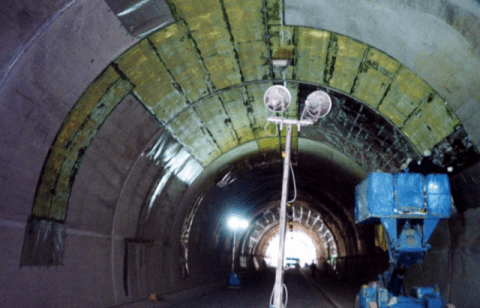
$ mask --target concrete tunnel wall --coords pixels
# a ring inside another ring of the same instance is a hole
[[[193,223],[191,250],[191,277],[186,280],[178,260],[183,256],[180,241],[182,225],[190,209],[191,202],[201,195],[201,191],[219,179],[213,171],[205,170],[190,189],[175,174],[169,177],[159,198],[154,198],[155,220],[142,216],[145,205],[151,202],[156,183],[165,176],[165,166],[145,155],[163,131],[158,122],[128,91],[118,94],[119,102],[98,129],[98,133],[89,146],[71,189],[65,223],[67,234],[63,266],[39,267],[19,267],[27,219],[32,213],[32,206],[42,169],[61,126],[84,91],[110,63],[140,40],[129,35],[104,1],[49,1],[37,2],[16,1],[2,4],[0,17],[2,46],[0,56],[1,73],[0,98],[1,129],[0,172],[1,189],[0,244],[1,258],[0,307],[64,306],[105,307],[143,297],[152,292],[169,292],[216,280],[228,270],[227,244],[223,247],[209,231],[209,212],[202,207]],[[451,44],[448,50],[461,55],[448,62],[448,53],[435,53],[449,43],[436,44],[445,33],[426,26],[433,34],[431,44],[423,44],[423,60],[414,56],[409,44],[422,41],[428,35],[423,32],[403,46],[400,34],[396,44],[389,44],[388,35],[381,34],[382,42],[374,40],[378,35],[362,27],[346,26],[337,22],[298,18],[297,12],[306,1],[295,7],[286,0],[287,23],[334,31],[355,38],[389,54],[427,81],[452,107],[474,144],[479,147],[478,104],[478,10],[474,1],[450,1],[447,6],[431,1],[437,16],[447,12],[455,31],[455,40],[466,38],[461,44]],[[432,241],[434,247],[423,265],[412,270],[411,277],[418,284],[439,282],[445,297],[459,307],[477,307],[476,292],[478,288],[479,233],[478,184],[480,166],[476,163],[452,177],[458,214],[438,228]],[[414,9],[397,0],[386,11],[384,2],[372,17],[378,18],[379,11],[392,12],[405,20],[407,13],[413,11],[429,15],[428,8],[421,6]],[[129,296],[125,295],[123,276],[125,245],[129,247]],[[134,242],[138,234],[153,234],[154,241],[146,243]],[[432,141],[418,140],[417,149],[430,148]],[[397,115],[391,110],[382,114],[395,123]],[[276,1],[268,1],[268,13],[277,10]],[[331,10],[310,10],[306,11],[321,11],[335,15],[336,6]],[[442,138],[437,134],[430,139],[436,142]],[[355,17],[352,24],[364,25]],[[227,241],[228,236],[220,235],[218,239]]]

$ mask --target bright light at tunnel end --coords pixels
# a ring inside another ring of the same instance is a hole
[[[289,258],[298,259],[298,264],[302,266],[307,263],[310,264],[313,262],[318,264],[319,257],[316,250],[314,243],[311,237],[305,233],[301,231],[295,231],[288,234],[290,235],[286,237],[285,248],[284,264],[288,264],[287,259]],[[273,267],[277,267],[279,240],[279,235],[277,234],[269,241],[266,252],[266,261],[267,265]]]
[[[249,225],[248,221],[237,217],[230,217],[228,221],[228,227],[233,230],[243,230],[247,229]]]

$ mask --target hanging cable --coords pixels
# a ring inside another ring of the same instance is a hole
[[[270,299],[270,307],[273,307],[274,303],[274,299],[275,287],[274,288],[272,291]]]
[[[285,284],[283,284],[283,285],[285,292],[285,303],[283,304],[283,308],[286,308],[288,301],[288,292],[287,288]]]
[[[296,200],[297,196],[297,191],[295,177],[292,164],[290,161],[290,168],[292,176],[292,179],[294,187],[294,198],[291,200],[286,203],[292,203]]]
[[[288,301],[288,290],[285,284],[283,284],[284,291],[285,297],[285,302],[283,303],[281,308],[286,308]],[[274,307],[274,301],[275,287],[272,291],[270,299],[270,307]]]
[[[264,126],[264,131],[266,131],[269,136],[278,136],[278,125],[273,123],[271,123],[275,125],[275,133],[274,135],[270,135],[268,132],[267,128],[268,126],[271,122],[267,121],[266,122]],[[267,110],[270,110],[267,108],[265,108],[265,119],[269,118],[268,117]],[[272,112],[272,116],[275,115],[275,112]]]

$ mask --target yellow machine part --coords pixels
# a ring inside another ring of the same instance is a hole
[[[387,245],[385,229],[384,229],[383,225],[379,224],[375,225],[375,246],[378,247],[384,251],[387,251],[388,247]]]

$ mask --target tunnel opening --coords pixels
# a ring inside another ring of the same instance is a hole
[[[292,267],[301,266],[305,264],[315,263],[318,258],[316,250],[312,240],[307,234],[301,231],[292,231],[287,234],[285,242],[285,258],[284,263],[287,268]],[[279,237],[278,232],[270,241],[266,250],[265,261],[268,267],[277,267],[278,255]]]
[[[301,266],[313,263],[323,266],[324,262],[330,262],[338,256],[337,241],[329,227],[325,224],[320,214],[301,203],[295,204],[289,206],[288,217],[288,229],[286,235],[285,260],[284,264],[289,264],[293,266],[297,264]],[[246,251],[260,259],[269,267],[276,267],[278,262],[279,223],[279,206],[273,205],[256,218],[249,237],[247,238],[244,247],[249,247]]]

